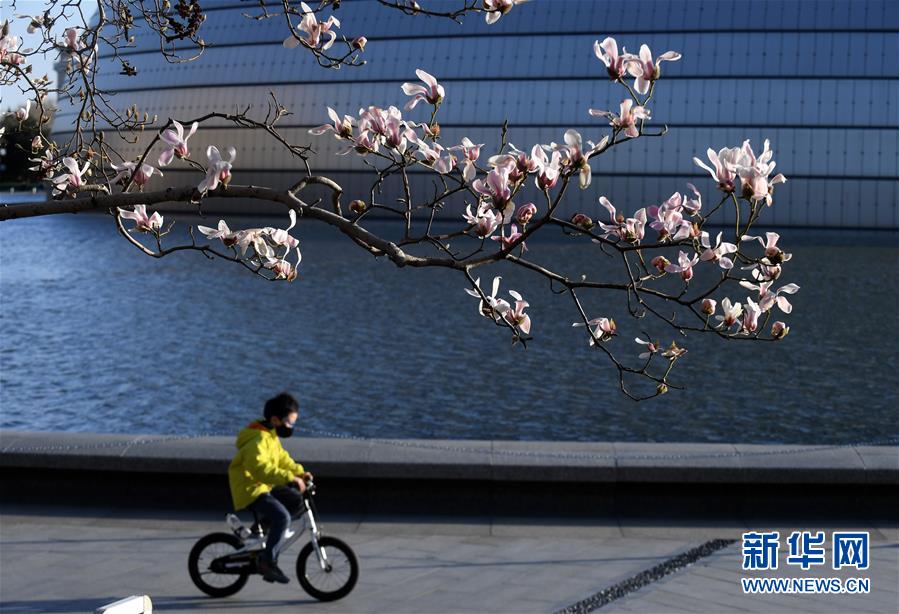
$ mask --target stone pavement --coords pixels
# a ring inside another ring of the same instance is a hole
[[[323,518],[325,533],[341,537],[354,548],[361,562],[360,582],[346,599],[323,605],[303,594],[291,570],[299,545],[282,555],[281,565],[293,580],[288,586],[266,584],[256,576],[234,597],[218,600],[205,597],[191,584],[185,564],[192,544],[205,533],[226,530],[222,513],[96,509],[7,505],[0,509],[0,612],[85,612],[132,594],[149,594],[159,612],[376,612],[421,613],[478,612],[555,612],[626,580],[712,538],[738,539],[745,526],[698,527],[646,526],[624,520],[595,525],[542,523],[538,520],[446,519]],[[863,574],[871,579],[872,593],[858,596],[743,596],[739,584],[740,544],[735,544],[604,606],[604,612],[872,612],[893,614],[899,610],[899,531],[894,527],[845,527],[871,530],[871,569]],[[786,570],[782,562],[778,575],[838,576],[841,572]],[[800,527],[830,531],[836,527]]]

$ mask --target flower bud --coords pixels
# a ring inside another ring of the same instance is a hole
[[[367,43],[367,39],[364,35],[354,38],[351,44],[353,48],[363,52],[365,47]]]
[[[783,321],[777,321],[772,325],[771,334],[774,339],[783,339],[789,332],[790,328]]]
[[[702,313],[710,316],[714,314],[716,309],[717,302],[715,300],[706,298],[702,302]]]
[[[593,228],[595,224],[592,219],[588,216],[582,213],[577,213],[570,219],[571,223],[585,230],[589,230]]]
[[[658,384],[656,391],[657,394],[660,395],[666,394],[668,391],[668,385],[663,382]]]
[[[39,150],[42,146],[42,140],[40,135],[34,137],[32,141],[31,146],[32,150],[35,151]]]
[[[666,267],[670,264],[669,260],[663,256],[656,256],[651,260],[651,264],[660,272],[664,272]]]
[[[350,210],[354,213],[359,214],[363,213],[367,209],[366,204],[363,200],[357,199],[350,202],[349,205]]]
[[[523,226],[527,224],[537,212],[536,206],[532,203],[527,203],[519,207],[516,213],[516,221]]]
[[[435,138],[439,137],[440,133],[440,126],[436,121],[428,126],[430,134]]]

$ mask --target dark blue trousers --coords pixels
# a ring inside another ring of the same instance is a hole
[[[269,562],[276,563],[284,543],[284,535],[294,515],[303,509],[303,498],[298,490],[284,486],[275,486],[273,490],[258,497],[248,508],[254,511],[269,522],[269,527],[264,556]]]

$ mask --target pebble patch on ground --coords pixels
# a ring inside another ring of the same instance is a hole
[[[677,571],[736,542],[734,539],[714,539],[676,556],[664,562],[603,590],[591,596],[558,611],[556,614],[585,614],[601,608],[605,605]]]

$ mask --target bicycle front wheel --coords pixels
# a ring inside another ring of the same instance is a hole
[[[344,542],[334,537],[324,536],[317,540],[327,560],[323,568],[311,542],[306,545],[298,555],[296,569],[299,582],[304,590],[311,596],[321,601],[333,601],[344,597],[352,591],[358,578],[358,562],[352,549]]]
[[[241,541],[234,535],[223,533],[214,533],[201,538],[193,547],[188,558],[188,567],[190,576],[195,585],[203,592],[213,597],[225,597],[237,593],[248,581],[250,565],[248,561],[242,561],[236,564],[228,563],[226,557],[242,547]]]

